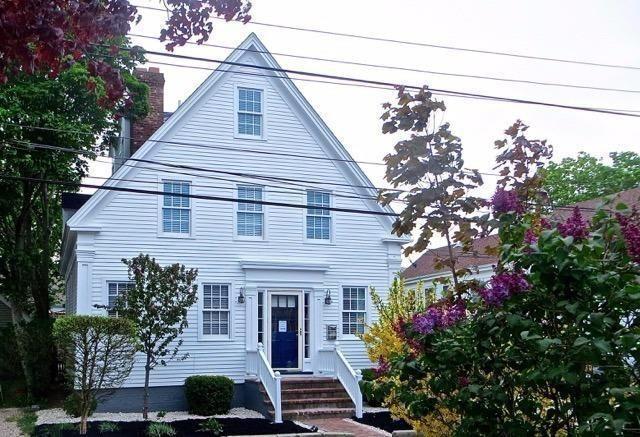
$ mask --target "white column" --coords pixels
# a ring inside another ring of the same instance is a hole
[[[76,313],[81,314],[88,315],[92,314],[93,308],[93,286],[92,282],[93,274],[93,265],[95,257],[95,250],[80,249],[76,249],[77,274],[76,303]]]
[[[256,351],[258,346],[257,336],[258,330],[258,290],[254,287],[246,287],[244,292],[246,297],[245,312],[246,321],[245,319],[246,338],[245,342],[247,351]]]
[[[323,327],[323,314],[325,290],[324,288],[314,288],[310,296],[311,301],[310,338],[310,347],[312,363],[312,367],[314,374],[317,374],[319,370],[319,355],[318,351],[321,349],[325,333]]]

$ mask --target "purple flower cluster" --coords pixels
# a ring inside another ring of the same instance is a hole
[[[466,316],[466,307],[463,301],[459,301],[453,304],[446,303],[429,307],[424,313],[416,314],[413,318],[413,329],[420,334],[430,334],[436,329],[449,327],[461,320]]]
[[[491,202],[492,209],[496,213],[505,213],[510,212],[523,213],[525,209],[519,199],[515,190],[506,190],[502,188],[498,188],[492,197]]]
[[[640,263],[640,223],[632,221],[630,218],[619,213],[616,213],[616,218],[620,225],[623,236],[625,240],[627,251],[633,261]]]
[[[576,240],[580,240],[588,237],[589,233],[588,226],[587,222],[583,218],[578,207],[576,206],[573,211],[571,216],[563,223],[559,223],[557,226],[559,233],[564,237],[572,236]]]
[[[534,244],[536,243],[538,238],[532,229],[527,229],[525,232],[524,239],[524,243],[528,245]]]
[[[390,368],[390,363],[381,356],[378,361],[378,365],[377,366],[374,370],[377,377],[379,377],[383,376],[389,372]]]
[[[526,279],[524,274],[521,272],[504,272],[493,276],[486,287],[479,292],[481,297],[487,305],[494,306],[499,306],[508,298],[515,294],[521,293],[529,290],[531,286]]]

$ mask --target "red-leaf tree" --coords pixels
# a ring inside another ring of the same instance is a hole
[[[60,71],[68,68],[76,62],[89,58],[95,59],[94,53],[97,47],[126,35],[133,24],[141,19],[136,7],[127,0],[92,1],[88,0],[0,0],[0,83],[6,82],[9,76],[21,72],[29,74],[40,73],[55,77]],[[206,41],[213,30],[212,18],[221,17],[227,20],[240,20],[246,22],[250,19],[249,10],[252,4],[245,0],[205,0],[201,1],[171,0],[166,3],[168,14],[166,25],[161,34],[162,41],[168,41],[167,49],[171,50],[178,45],[183,45],[192,37],[199,37],[198,42]],[[106,84],[108,100],[104,104],[117,102],[126,91],[118,71],[99,57],[90,64],[90,71],[93,76],[102,78]],[[118,49],[114,43],[111,48],[113,56]]]

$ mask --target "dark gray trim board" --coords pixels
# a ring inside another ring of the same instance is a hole
[[[96,412],[121,412],[125,413],[130,412],[142,412],[143,397],[144,391],[144,387],[136,387],[132,388],[123,388],[117,389],[114,393],[100,401],[98,406]],[[150,411],[187,411],[187,404],[184,392],[184,386],[174,386],[150,387],[149,408]],[[245,407],[245,384],[235,384],[232,402],[232,407]]]

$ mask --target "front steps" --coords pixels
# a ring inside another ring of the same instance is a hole
[[[345,418],[352,417],[355,413],[355,408],[351,399],[341,384],[337,379],[325,377],[283,377],[281,381],[282,399],[282,419],[295,420],[318,418],[340,417]],[[263,387],[260,386],[264,401],[268,408],[270,415],[274,416],[274,409]]]

